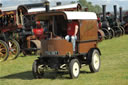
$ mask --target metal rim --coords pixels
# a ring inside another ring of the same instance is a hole
[[[39,65],[37,70],[39,74],[43,74],[44,72],[44,70],[43,65]]]
[[[96,53],[95,52],[93,59],[94,68],[97,70],[98,69],[99,69],[100,64],[99,55]]]
[[[0,62],[5,60],[5,59],[8,54],[7,51],[8,53],[6,46],[5,47],[4,43],[0,42]]]
[[[79,74],[79,66],[77,62],[76,61],[73,65],[73,74],[76,78]]]
[[[12,59],[10,60],[15,59],[18,57],[20,50],[20,49],[19,45],[17,41],[12,39],[13,40],[9,40],[8,42],[9,50],[9,59]]]

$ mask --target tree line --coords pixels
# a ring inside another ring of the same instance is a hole
[[[101,13],[102,9],[99,5],[94,5],[90,2],[87,2],[87,0],[78,0],[78,1],[82,6],[83,7],[87,7],[88,9],[88,11],[92,12]],[[70,2],[73,3],[75,3],[75,1]]]

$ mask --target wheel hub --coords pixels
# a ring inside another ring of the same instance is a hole
[[[73,66],[73,72],[74,76],[77,76],[79,73],[79,67],[78,63],[75,62]]]
[[[94,56],[94,62],[93,60],[94,64],[95,69],[98,69],[99,67],[99,57],[96,53]]]
[[[38,68],[38,73],[41,74],[44,70],[43,65],[39,65]]]

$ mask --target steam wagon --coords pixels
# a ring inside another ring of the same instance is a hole
[[[4,61],[8,58],[9,52],[9,50],[7,45],[3,40],[2,41],[0,37],[0,62],[3,61]],[[1,18],[2,11],[0,9],[0,16]],[[2,7],[2,4],[0,2],[0,7]],[[1,36],[1,32],[0,34]],[[0,27],[0,29],[1,29],[1,28]]]
[[[40,57],[34,61],[32,68],[33,76],[36,78],[42,78],[47,68],[58,70],[68,70],[69,73],[71,78],[76,78],[78,77],[80,72],[80,68],[85,64],[85,65],[89,65],[90,71],[94,73],[94,72],[98,72],[100,68],[101,60],[100,62],[100,57],[101,53],[98,47],[98,32],[97,17],[95,13],[91,12],[87,12],[71,11],[50,11],[46,12],[43,12],[35,16],[36,20],[37,21],[41,21],[45,23],[44,27],[46,30],[43,35],[44,35],[44,37],[41,41],[41,50]],[[65,38],[65,37],[67,34],[67,28],[68,28],[67,24],[74,20],[78,22],[78,30],[76,43],[75,47],[75,51],[73,51],[73,45],[71,41],[69,40],[68,42]],[[53,21],[52,22],[52,23],[49,22]]]
[[[2,40],[0,46],[1,44],[0,48],[1,48],[0,52],[1,50],[0,56],[2,60],[1,61],[8,59],[7,58],[9,54],[9,59],[16,59],[18,57],[20,50],[20,48],[18,43],[15,39],[14,41],[13,35],[15,34],[15,30],[17,29],[16,22],[16,11],[12,9],[8,9],[2,8],[0,16],[0,40]],[[4,40],[4,44],[2,44],[3,42]],[[9,48],[9,53],[8,51]],[[5,59],[2,59],[3,58]]]

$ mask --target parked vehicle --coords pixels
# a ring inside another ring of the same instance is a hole
[[[33,76],[36,78],[42,78],[47,68],[49,68],[57,70],[68,70],[71,78],[76,78],[79,76],[80,70],[83,64],[89,65],[90,71],[93,72],[98,72],[100,68],[101,60],[100,62],[100,57],[101,53],[98,47],[98,35],[97,18],[96,14],[92,12],[87,12],[69,11],[48,11],[48,10],[35,16],[37,21],[47,22],[46,25],[45,23],[47,31],[44,33],[45,38],[41,40],[41,50],[40,57],[34,61],[32,68]],[[72,43],[64,39],[67,34],[67,23],[71,21],[69,20],[77,20],[79,24],[79,29],[76,42],[76,50],[77,51],[73,52],[73,47]],[[51,20],[53,21],[51,31],[49,27],[50,21]]]
[[[127,11],[123,17],[124,24],[123,25],[123,26],[125,30],[125,34],[128,34],[128,13]]]
[[[9,53],[9,57],[7,58],[12,59],[16,59],[18,56],[20,52],[20,47],[17,41],[15,39],[14,41],[13,35],[15,35],[15,32],[17,28],[16,23],[16,19],[15,21],[16,15],[15,17],[16,11],[14,10],[9,10],[11,11],[3,10],[5,11],[1,10],[0,19],[0,40],[3,40],[8,45]]]
[[[121,25],[117,17],[117,6],[115,5],[113,6],[114,10],[114,20],[112,22],[112,26],[111,27],[115,32],[115,36],[118,37],[122,35],[123,35],[124,31],[124,29]]]
[[[115,32],[114,31],[110,26],[109,20],[111,17],[112,16],[106,17],[107,12],[106,14],[106,5],[103,5],[102,7],[103,11],[103,15],[104,16],[100,17],[101,20],[100,24],[101,22],[101,28],[105,35],[104,38],[107,39],[113,39],[111,38],[115,37]]]

